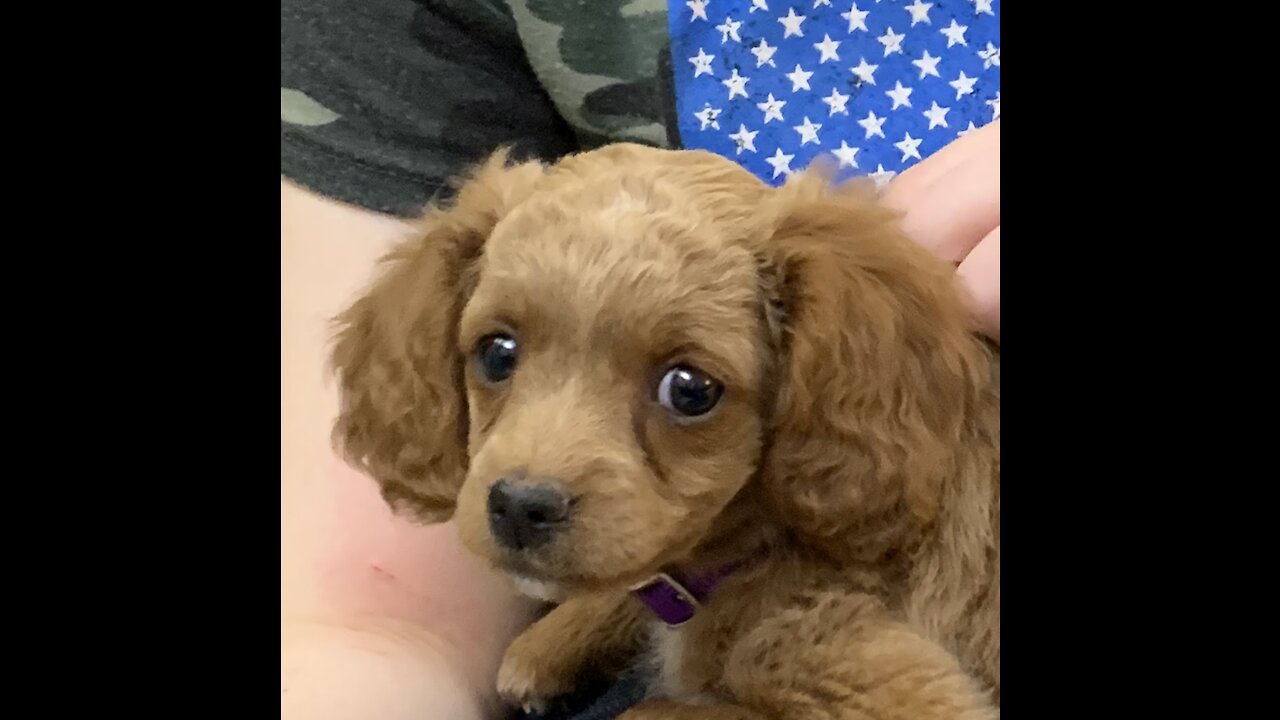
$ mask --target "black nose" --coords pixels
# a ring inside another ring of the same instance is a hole
[[[497,482],[490,489],[487,506],[491,531],[496,540],[503,546],[516,550],[532,549],[545,544],[565,525],[571,506],[569,498],[553,487],[545,484],[538,485],[518,484],[504,479]]]

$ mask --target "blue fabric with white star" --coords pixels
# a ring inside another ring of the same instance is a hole
[[[678,126],[684,148],[708,150],[732,158],[767,182],[777,185],[824,154],[842,178],[869,174],[881,185],[960,136],[1000,118],[999,0],[680,0],[670,0],[668,13],[672,45]]]

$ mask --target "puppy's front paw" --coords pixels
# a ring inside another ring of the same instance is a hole
[[[505,655],[497,676],[497,689],[500,696],[508,703],[522,709],[527,713],[544,714],[550,701],[569,692],[572,688],[572,679],[565,677],[554,660],[538,652],[527,643],[520,642],[524,638],[517,638]]]

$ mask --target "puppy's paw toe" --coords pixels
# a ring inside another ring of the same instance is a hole
[[[503,661],[498,673],[497,688],[500,697],[512,706],[519,707],[527,713],[543,714],[552,700],[566,693],[569,689],[568,683],[547,668],[545,664],[541,666],[531,658],[517,653],[508,652]]]

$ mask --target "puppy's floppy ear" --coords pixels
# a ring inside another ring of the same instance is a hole
[[[474,286],[474,266],[493,227],[509,209],[526,197],[543,173],[542,166],[532,163],[509,166],[506,151],[499,151],[464,182],[449,209],[431,209],[424,218],[422,233],[394,249],[383,261],[382,272],[365,294],[336,319],[337,333],[331,360],[339,381],[341,408],[334,430],[334,442],[348,461],[376,479],[387,502],[426,521],[443,521],[452,515],[456,493],[466,473],[468,417],[463,379],[463,360],[455,344],[459,316]]]
[[[869,187],[832,188],[822,174],[810,172],[793,179],[773,194],[774,234],[767,244],[766,287],[780,307],[778,392],[772,413],[766,471],[772,500],[788,524],[812,542],[849,552],[881,553],[937,514],[941,481],[951,469],[965,419],[987,378],[987,362],[954,279],[954,270],[900,233],[897,215],[877,204]]]

